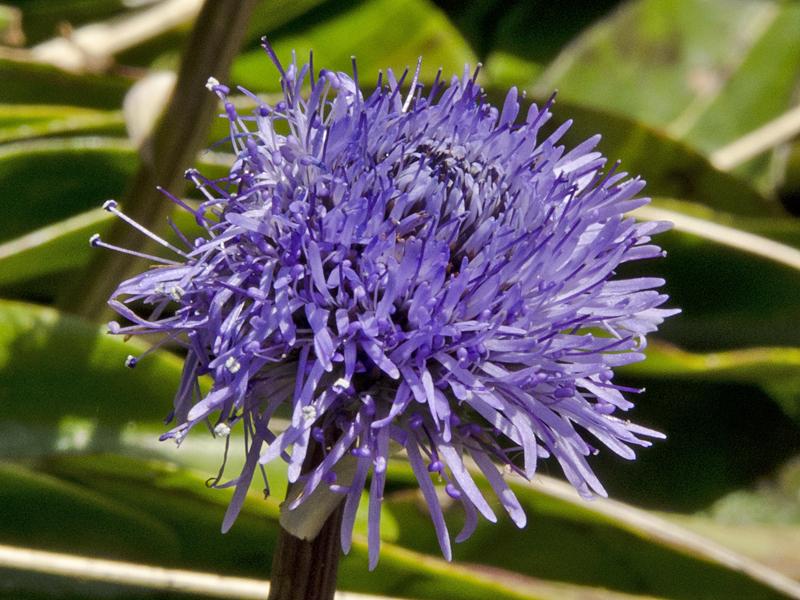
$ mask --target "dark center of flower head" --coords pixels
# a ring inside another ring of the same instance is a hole
[[[286,69],[274,58],[282,77],[284,101],[241,116],[228,100],[229,89],[213,81],[209,86],[225,103],[236,160],[228,178],[214,182],[191,170],[188,175],[208,199],[196,210],[184,205],[207,231],[174,261],[122,283],[110,304],[134,325],[114,328],[121,333],[162,332],[188,346],[184,377],[175,402],[176,427],[165,436],[181,440],[196,423],[209,421],[218,435],[241,423],[246,437],[246,463],[223,528],[231,526],[257,465],[280,457],[288,463],[289,480],[302,482],[304,491],[290,507],[305,501],[321,483],[346,495],[342,541],[347,549],[361,491],[370,473],[370,563],[377,561],[379,514],[391,441],[404,448],[428,503],[444,554],[450,556],[450,543],[435,485],[463,505],[467,519],[459,540],[471,534],[477,512],[494,521],[494,512],[464,465],[468,456],[484,474],[514,521],[521,526],[526,516],[496,468],[500,463],[530,479],[539,459],[553,454],[581,494],[605,493],[585,459],[596,450],[578,434],[583,430],[625,458],[634,457],[629,445],[649,445],[637,435],[660,435],[612,416],[632,406],[612,379],[613,367],[640,359],[644,339],[671,311],[656,308],[667,298],[652,289],[662,283],[652,278],[613,280],[614,269],[622,262],[661,255],[648,236],[664,228],[660,223],[638,224],[624,214],[647,201],[635,197],[644,184],[621,173],[603,173],[604,157],[593,151],[595,137],[567,152],[557,144],[568,124],[543,137],[541,131],[551,113],[533,105],[521,120],[516,90],[510,91],[500,112],[486,102],[472,75],[434,86],[425,96],[415,77],[406,96],[390,71],[367,99],[361,95],[355,77],[293,65]],[[195,380],[205,372],[213,375],[214,387],[202,396]],[[140,317],[128,304],[143,301],[155,306],[149,317]],[[288,408],[290,423],[276,432],[274,414]],[[308,451],[315,443],[322,452],[312,461]]]

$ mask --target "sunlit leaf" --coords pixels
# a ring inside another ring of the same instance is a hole
[[[752,98],[768,92],[755,81],[763,81],[762,74],[755,67],[761,54],[770,57],[769,47],[787,57],[794,51],[782,41],[785,31],[797,30],[792,18],[797,9],[790,4],[749,0],[738,0],[733,3],[727,0],[681,0],[667,4],[655,0],[633,0],[586,30],[576,41],[565,48],[536,83],[536,89],[541,95],[556,86],[567,100],[622,113],[650,124],[663,126],[680,136],[705,116],[715,112],[717,119],[727,119],[725,127],[740,127],[738,134],[746,132],[755,122],[774,112],[775,107],[759,106],[756,114],[747,115],[748,126],[740,118],[732,119],[736,112],[713,110],[711,105],[732,94],[730,87],[741,87]],[[780,61],[772,61],[769,73],[785,77],[791,74]],[[782,81],[769,77],[770,84],[783,91]],[[779,104],[781,93],[771,101]]]
[[[113,217],[99,207],[83,213],[74,216],[0,244],[0,288],[13,290],[22,294],[21,284],[28,284],[27,292],[38,296],[55,295],[60,282],[49,276],[72,271],[86,264],[92,251],[88,243],[89,237],[95,233],[105,234]]]
[[[117,111],[101,111],[76,107],[45,105],[0,105],[0,143],[37,137],[79,133],[83,135],[97,133],[116,135],[125,134],[124,125],[121,114]]]
[[[135,152],[126,140],[101,137],[78,137],[72,138],[16,142],[0,146],[0,194],[15,201],[7,204],[0,227],[0,287],[37,299],[52,298],[63,281],[49,276],[86,265],[91,250],[88,245],[88,236],[96,232],[103,233],[108,226],[109,216],[98,210],[103,201],[110,198],[120,198],[128,179],[137,167],[138,160]],[[196,229],[193,219],[183,211],[176,211],[175,220],[190,237]],[[218,176],[221,167],[211,162],[211,156],[205,153],[199,167],[209,176]],[[165,221],[162,228],[168,229]]]
[[[744,181],[715,169],[706,158],[686,144],[670,137],[659,130],[614,113],[562,100],[560,90],[553,109],[557,123],[570,118],[574,123],[563,139],[567,146],[573,146],[598,133],[603,136],[598,148],[611,161],[621,160],[620,170],[639,175],[647,182],[646,194],[679,198],[738,215],[752,216],[781,213],[780,209]]]
[[[758,561],[795,579],[800,579],[800,527],[783,524],[739,524],[716,522],[707,518],[670,515],[666,517],[684,527],[737,551]],[[761,499],[762,509],[775,509],[773,505],[766,503]]]
[[[414,68],[419,57],[423,57],[423,77],[431,81],[440,66],[448,77],[454,72],[461,73],[466,62],[476,63],[474,55],[457,30],[429,0],[367,0],[359,3],[326,3],[302,19],[274,32],[270,40],[282,61],[289,62],[293,49],[303,61],[313,49],[315,65],[329,69],[352,72],[351,56],[357,56],[360,79],[366,84],[376,81],[379,69],[393,68],[398,75],[408,66]],[[254,91],[279,91],[277,74],[263,50],[257,49],[244,54],[234,63],[233,80]]]
[[[742,383],[756,385],[775,398],[788,414],[800,420],[800,347],[774,347],[752,348],[706,353],[690,353],[668,345],[655,342],[647,348],[647,360],[624,367],[620,371],[621,376],[633,375],[640,378],[673,380],[677,379],[713,382]]]
[[[800,64],[800,6],[796,3],[775,3],[763,2],[757,9],[766,14],[762,17],[757,17],[755,26],[760,29],[758,38],[717,93],[711,96],[703,111],[695,117],[692,124],[683,137],[691,144],[705,151],[710,151],[733,141],[784,112],[792,105],[797,84]],[[730,12],[728,3],[721,3],[720,10]],[[706,39],[713,39],[706,31]]]
[[[140,354],[146,347],[136,340],[125,342],[120,338],[107,335],[103,329],[49,308],[8,301],[0,302],[0,407],[15,407],[6,413],[4,420],[39,423],[56,423],[66,415],[81,416],[95,419],[107,426],[125,424],[129,419],[159,420],[169,412],[181,372],[180,359],[167,353],[159,353],[149,357],[133,370],[126,369],[124,363],[128,354]]]
[[[46,471],[85,486],[119,502],[131,502],[142,510],[151,511],[166,525],[175,531],[186,553],[184,558],[193,568],[220,571],[233,575],[263,576],[265,564],[269,564],[277,533],[278,501],[258,499],[254,493],[248,498],[237,522],[228,534],[219,534],[219,524],[231,490],[208,490],[196,475],[152,462],[146,464],[131,458],[108,456],[55,459],[43,465]],[[388,543],[383,544],[380,567],[372,573],[366,569],[366,541],[363,535],[356,535],[351,555],[342,560],[340,574],[341,588],[346,589],[409,598],[478,600],[488,595],[499,600],[554,600],[562,598],[592,598],[613,600],[614,595],[605,596],[602,592],[518,577],[509,572],[483,570],[449,564],[440,558],[416,552]],[[187,564],[169,560],[170,565]]]
[[[586,585],[607,587],[616,590],[676,598],[716,598],[739,594],[743,597],[783,597],[779,591],[769,589],[772,585],[793,588],[790,580],[743,557],[654,515],[617,502],[599,499],[594,501],[585,501],[567,484],[541,476],[528,485],[514,487],[530,518],[524,530],[517,530],[505,516],[496,524],[481,522],[475,535],[454,549],[457,561],[474,562],[547,579],[565,579]],[[413,487],[413,477],[407,474],[412,489],[395,493],[386,501],[404,525],[397,543],[424,552],[435,553],[437,545],[423,501]],[[394,464],[393,474],[396,485],[402,479],[404,467]],[[456,526],[461,511],[455,503],[449,513]]]
[[[655,0],[631,0],[586,30],[554,59],[530,89],[540,96],[557,87],[565,99],[627,116],[662,129],[673,138],[682,139],[699,150],[709,152],[733,141],[785,111],[791,105],[800,66],[800,7],[794,3],[745,0],[682,0],[666,4]],[[740,175],[758,176],[758,183],[772,186],[781,171],[764,156],[737,170]]]

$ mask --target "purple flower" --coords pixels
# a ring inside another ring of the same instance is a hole
[[[415,74],[405,94],[390,70],[367,98],[361,95],[355,63],[352,76],[293,63],[285,69],[265,44],[281,75],[284,99],[271,107],[260,100],[253,114],[240,114],[228,98],[229,88],[210,79],[209,86],[224,103],[236,160],[227,178],[209,181],[193,169],[186,173],[207,199],[197,208],[171,198],[196,217],[206,234],[182,249],[170,246],[177,257],[120,284],[109,303],[130,325],[110,324],[113,334],[159,334],[186,346],[187,356],[172,416],[177,426],[162,437],[180,441],[200,422],[221,436],[240,426],[244,431],[246,460],[222,529],[232,526],[257,467],[279,458],[288,464],[288,477],[305,491],[288,506],[294,508],[322,484],[345,495],[341,542],[347,552],[362,490],[369,480],[368,532],[371,568],[377,563],[381,505],[390,453],[404,449],[425,499],[445,558],[451,559],[450,539],[441,505],[442,491],[464,508],[466,524],[456,540],[467,539],[476,526],[478,513],[492,522],[497,518],[468,465],[482,472],[514,523],[522,528],[527,517],[500,472],[505,468],[530,480],[540,459],[555,457],[567,478],[583,496],[606,493],[587,462],[598,441],[626,459],[635,458],[631,446],[662,435],[615,416],[633,406],[622,392],[639,392],[613,383],[613,367],[641,360],[646,335],[676,310],[658,309],[667,298],[653,289],[664,283],[656,278],[614,279],[615,269],[624,262],[662,256],[649,237],[669,227],[663,223],[637,223],[625,214],[649,201],[638,196],[645,182],[605,168],[605,159],[594,150],[598,135],[567,151],[558,143],[569,122],[544,135],[550,103],[520,118],[517,89],[511,88],[500,111],[487,102],[472,73],[424,91]],[[351,481],[337,480],[337,466],[345,460],[355,464]],[[210,373],[215,385],[203,395],[196,379]],[[289,418],[277,424],[274,416],[282,412]],[[126,219],[111,202],[106,208]]]

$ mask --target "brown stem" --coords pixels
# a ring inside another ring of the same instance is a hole
[[[342,502],[330,515],[317,536],[310,541],[300,539],[281,528],[273,560],[269,600],[333,600],[336,589],[337,574],[340,551],[339,535],[344,505]]]
[[[154,230],[162,229],[172,205],[155,188],[159,185],[180,195],[182,190],[183,174],[205,142],[218,99],[204,88],[210,75],[225,80],[232,62],[241,44],[257,0],[207,0],[203,6],[184,51],[174,93],[163,116],[150,136],[141,147],[139,168],[121,204],[128,215],[147,228]],[[99,251],[94,253],[87,268],[58,302],[61,308],[91,319],[99,319],[105,312],[106,301],[118,282],[130,274],[131,264],[130,258],[122,253]],[[144,250],[148,239],[118,220],[105,237],[111,243],[133,250]]]
[[[340,553],[340,533],[344,504],[341,497],[333,509],[330,503],[313,503],[314,497],[308,497],[298,509],[303,519],[303,511],[310,508],[317,513],[309,516],[320,517],[319,511],[330,511],[315,537],[310,540],[299,538],[285,528],[282,520],[273,560],[269,600],[333,600],[336,588],[338,564]],[[324,458],[323,446],[311,439],[302,470],[306,474]],[[291,484],[287,491],[286,505],[295,497]],[[309,529],[305,535],[311,537],[313,529]],[[322,491],[319,486],[313,494],[318,494]],[[292,525],[285,525],[291,529]]]

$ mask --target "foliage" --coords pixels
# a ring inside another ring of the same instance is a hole
[[[556,118],[575,118],[568,144],[601,132],[600,151],[646,179],[654,203],[639,218],[673,217],[677,227],[659,239],[669,258],[625,273],[665,276],[669,295],[684,314],[667,322],[647,349],[649,360],[620,370],[620,382],[649,388],[632,418],[667,434],[668,440],[640,453],[635,464],[604,456],[593,462],[614,501],[585,502],[546,476],[514,488],[529,515],[529,526],[520,532],[507,519],[495,527],[481,524],[471,541],[454,547],[454,564],[443,563],[409,470],[401,461],[390,465],[386,496],[382,559],[376,572],[367,572],[366,514],[358,514],[352,553],[342,563],[342,589],[407,598],[775,598],[798,595],[800,572],[800,476],[800,224],[791,214],[800,195],[800,144],[781,144],[723,171],[714,166],[725,147],[792,108],[800,88],[800,4],[775,0],[636,0],[572,3],[514,0],[261,0],[233,69],[233,83],[268,92],[277,90],[277,80],[260,53],[258,38],[267,33],[282,59],[314,49],[315,62],[349,72],[351,55],[358,55],[360,74],[412,65],[423,54],[423,80],[430,81],[440,65],[446,74],[462,74],[464,63],[483,62],[482,83],[491,97],[512,84],[527,92],[527,101],[546,99],[557,87]],[[235,527],[224,536],[218,532],[231,492],[203,486],[216,472],[224,441],[191,439],[180,449],[156,442],[180,377],[180,358],[168,350],[156,351],[131,372],[122,363],[135,343],[107,337],[104,327],[58,310],[58,300],[81,276],[90,259],[89,234],[108,230],[108,214],[97,209],[104,199],[121,198],[137,167],[136,147],[126,134],[135,116],[121,110],[130,87],[156,69],[176,68],[191,22],[149,35],[87,72],[70,72],[34,60],[33,47],[54,36],[63,21],[74,27],[148,11],[150,5],[116,0],[7,0],[0,7],[0,45],[20,42],[18,12],[26,48],[0,47],[0,384],[0,544],[264,579],[274,546],[282,481],[266,501],[254,485]],[[0,582],[0,598],[171,598],[172,592],[16,571]],[[200,170],[219,168],[226,158],[204,152]],[[225,136],[227,125],[216,123],[206,146]],[[231,455],[231,473],[245,457]]]

